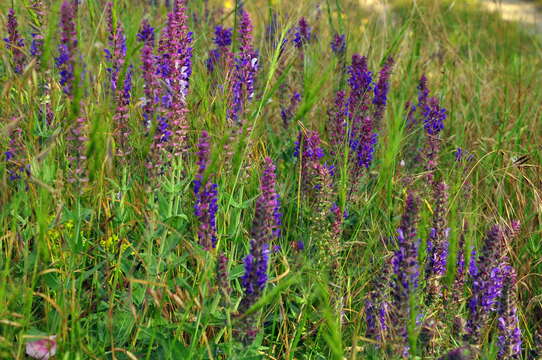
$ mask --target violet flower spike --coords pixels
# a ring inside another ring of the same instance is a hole
[[[199,222],[198,237],[201,245],[207,250],[209,250],[216,247],[217,238],[216,215],[218,208],[218,186],[204,179],[204,175],[207,169],[210,151],[209,136],[207,132],[203,131],[199,140],[197,153],[198,159],[197,163],[198,169],[194,182],[194,192],[196,199],[194,207],[194,212]]]
[[[335,33],[330,45],[331,48],[333,53],[340,58],[341,58],[345,55],[346,51],[346,36],[345,34],[341,34]]]
[[[328,112],[328,124],[327,128],[329,135],[329,140],[332,146],[332,155],[340,154],[345,141],[347,125],[347,116],[348,112],[347,110],[346,95],[344,91],[341,90],[336,93],[333,107]]]
[[[209,51],[209,57],[206,62],[207,69],[210,74],[215,70],[215,66],[219,64],[224,68],[227,68],[230,62],[233,55],[229,49],[232,42],[232,28],[225,28],[221,26],[215,26],[215,34],[214,41],[216,48]]]
[[[393,70],[394,60],[393,58],[389,57],[381,70],[379,74],[379,78],[374,88],[374,94],[373,103],[375,107],[373,118],[375,128],[379,128],[381,122],[383,117],[387,102],[387,98],[389,90],[389,83],[392,70]]]
[[[247,103],[253,99],[255,89],[254,84],[259,66],[258,61],[258,53],[253,49],[252,42],[252,33],[253,27],[249,13],[242,9],[239,25],[240,49],[235,61],[235,66],[233,74],[233,81],[231,90],[232,94],[232,98],[228,114],[228,119],[238,125],[242,125],[241,117],[243,116]]]
[[[390,317],[397,334],[399,337],[396,341],[396,345],[398,345],[403,356],[408,355],[409,351],[407,325],[416,309],[412,309],[410,305],[410,299],[418,287],[419,268],[418,259],[418,247],[419,241],[416,230],[419,214],[419,199],[411,192],[409,192],[407,198],[405,207],[397,233],[398,250],[395,251],[392,261],[394,277],[394,281],[392,284],[392,293],[393,311]]]
[[[75,78],[74,72],[75,70],[75,54],[78,44],[76,28],[74,20],[75,16],[75,11],[72,4],[67,0],[65,0],[61,6],[60,17],[60,26],[61,31],[60,38],[60,43],[58,47],[59,55],[55,60],[56,66],[60,74],[60,84],[62,85],[64,93],[69,97],[72,97],[73,87],[73,82]]]
[[[303,47],[303,45],[308,44],[311,40],[311,34],[312,30],[308,23],[304,17],[303,17],[298,21],[298,26],[295,33],[293,43],[294,41],[295,47],[299,49]]]
[[[26,62],[26,57],[23,51],[25,46],[24,41],[18,31],[18,25],[17,18],[13,9],[11,7],[8,12],[7,29],[8,37],[3,39],[6,45],[6,49],[11,53],[11,58],[12,62],[13,70],[16,74],[20,74],[23,72],[24,66]]]
[[[143,125],[147,133],[151,126],[152,121],[154,117],[155,109],[157,104],[158,92],[159,88],[157,76],[156,62],[153,53],[155,42],[155,38],[154,27],[153,29],[145,18],[141,25],[140,30],[137,35],[138,41],[142,42],[143,46],[141,50],[141,56],[142,64],[141,68],[144,81],[144,89],[143,118]]]
[[[504,265],[502,269],[504,276],[502,294],[499,301],[497,327],[498,329],[498,339],[497,343],[499,350],[497,358],[500,360],[511,359],[518,359],[521,355],[521,348],[522,344],[521,335],[521,331],[519,327],[519,320],[517,312],[516,279],[516,274],[514,269],[508,265]]]
[[[480,341],[481,329],[486,326],[489,318],[489,314],[495,310],[498,298],[500,297],[503,286],[504,276],[502,265],[506,260],[504,244],[505,238],[503,229],[498,225],[494,225],[487,233],[481,253],[478,259],[471,255],[471,264],[469,272],[472,280],[472,294],[468,302],[469,316],[467,322],[467,334],[470,341],[474,343]]]

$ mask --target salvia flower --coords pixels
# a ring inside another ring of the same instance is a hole
[[[4,154],[6,163],[6,171],[10,181],[14,181],[22,179],[23,174],[24,175],[30,176],[30,165],[26,163],[24,156],[24,150],[23,133],[21,128],[17,127],[9,131],[8,136],[9,140],[8,147]]]
[[[129,122],[129,107],[131,98],[132,78],[132,66],[130,66],[127,71],[125,77],[122,88],[118,89],[116,98],[117,108],[113,119],[115,124],[114,136],[117,147],[117,154],[123,162],[127,161],[127,156],[132,150],[129,139],[131,128]]]
[[[437,168],[441,142],[440,133],[444,127],[444,121],[446,118],[446,109],[440,107],[439,102],[437,98],[430,98],[423,113],[424,119],[424,126],[426,133],[426,143],[424,152],[425,158],[425,169],[427,172],[427,179],[432,183],[434,178],[434,173]]]
[[[60,19],[60,30],[61,28],[60,43],[58,49],[59,55],[55,60],[57,69],[59,70],[60,76],[60,82],[66,95],[71,96],[73,89],[74,74],[75,68],[75,54],[78,42],[75,22],[75,10],[71,2],[65,0],[61,6]]]
[[[155,36],[154,29],[145,18],[141,25],[140,30],[137,35],[138,41],[142,42],[143,46],[141,52],[141,57],[142,63],[141,68],[144,81],[144,96],[145,94],[143,105],[143,125],[146,132],[150,129],[153,118],[154,118],[155,108],[158,101],[158,84],[156,64],[155,58],[153,54],[155,42]]]
[[[502,294],[499,301],[497,326],[498,328],[498,339],[497,343],[499,350],[498,355],[498,359],[519,359],[521,354],[521,347],[522,343],[521,336],[521,331],[519,327],[519,321],[517,311],[517,302],[515,290],[516,284],[516,274],[514,269],[508,265],[504,265],[502,269],[504,276]]]
[[[352,55],[352,62],[348,69],[349,78],[348,83],[350,88],[350,92],[348,100],[348,115],[352,123],[352,131],[355,137],[358,134],[359,128],[358,124],[363,116],[366,115],[369,108],[371,91],[373,90],[373,81],[372,74],[368,69],[367,62],[367,58],[356,54]]]
[[[464,291],[465,277],[467,269],[465,262],[465,238],[468,228],[468,224],[465,219],[464,222],[458,243],[457,256],[456,269],[456,273],[453,286],[453,290],[452,295],[456,303],[463,295]]]
[[[386,61],[379,74],[379,78],[374,88],[374,94],[373,103],[375,107],[373,118],[374,125],[377,129],[383,117],[387,102],[387,98],[389,90],[389,84],[390,78],[394,63],[394,58],[389,57]]]
[[[329,140],[332,150],[332,154],[340,154],[344,144],[347,127],[347,112],[346,95],[344,91],[340,90],[336,94],[333,107],[328,112],[328,126]]]
[[[8,37],[4,39],[5,44],[8,51],[10,51],[11,55],[13,70],[16,74],[21,74],[23,70],[26,61],[26,57],[23,51],[25,45],[23,39],[20,35],[18,31],[18,24],[17,20],[16,15],[13,9],[10,9],[8,13],[7,29]]]
[[[207,69],[210,74],[214,71],[216,65],[221,64],[226,68],[231,60],[232,55],[229,48],[232,42],[232,34],[233,30],[230,28],[225,28],[221,26],[215,26],[215,32],[214,43],[217,48],[210,50],[209,57],[206,62]]]
[[[418,287],[419,270],[418,257],[418,248],[419,240],[417,236],[417,227],[419,207],[419,199],[411,192],[409,192],[407,198],[400,225],[397,231],[397,242],[398,248],[395,252],[392,261],[394,275],[392,289],[392,303],[393,312],[390,316],[392,324],[395,330],[396,339],[395,343],[399,348],[400,353],[404,356],[408,355],[409,349],[408,343],[407,328],[408,323],[412,317],[412,312],[417,310],[411,307],[411,297]]]
[[[86,163],[87,158],[86,153],[86,147],[88,140],[87,133],[86,118],[78,118],[73,126],[70,130],[70,132],[67,138],[68,144],[68,150],[69,172],[68,182],[79,185],[88,181]]]
[[[126,56],[126,39],[123,28],[121,23],[114,24],[113,15],[113,4],[109,1],[106,6],[106,12],[108,32],[108,39],[109,47],[104,50],[106,58],[109,63],[109,67],[105,70],[109,73],[110,79],[110,84],[112,92],[115,93],[119,84],[119,74],[124,65]]]
[[[294,38],[293,42],[297,48],[302,48],[304,44],[308,44],[311,40],[311,34],[312,30],[307,21],[303,16],[299,21],[298,24]]]
[[[30,47],[30,52],[33,57],[39,62],[43,52],[44,39],[43,32],[43,27],[45,15],[45,10],[44,5],[42,0],[32,0],[30,10],[33,15],[33,20],[31,24],[32,30],[31,37],[32,35],[32,41]]]
[[[504,279],[503,264],[506,260],[504,243],[505,239],[503,229],[498,225],[494,225],[487,233],[480,256],[477,258],[471,254],[471,262],[470,275],[472,279],[472,294],[468,302],[469,316],[467,322],[467,335],[471,342],[476,342],[480,340],[480,334],[481,330],[487,323],[491,312],[495,311],[497,301],[501,293]]]
[[[299,92],[295,91],[291,98],[289,103],[287,107],[281,106],[281,119],[282,117],[284,127],[287,128],[289,124],[291,119],[292,119],[299,104],[301,100],[301,95]]]
[[[252,32],[253,28],[250,16],[245,10],[242,10],[239,26],[240,47],[239,52],[235,59],[235,65],[232,82],[232,98],[228,114],[228,118],[233,122],[237,124],[241,124],[241,118],[245,110],[247,103],[252,100],[254,96],[256,75],[259,67],[258,62],[258,53],[253,49],[252,42]]]
[[[410,104],[407,107],[409,110],[407,118],[407,127],[411,128],[416,125],[419,121],[419,117],[417,115],[418,112],[422,113],[426,109],[427,103],[429,96],[429,90],[427,86],[427,79],[425,75],[422,75],[419,81],[418,88],[417,86],[418,92],[418,97],[416,105]]]
[[[260,189],[261,193],[256,202],[256,208],[254,221],[251,234],[252,238],[262,243],[271,243],[273,239],[280,235],[281,216],[279,195],[276,191],[276,168],[271,159],[266,157],[265,162],[265,168],[261,180]]]
[[[224,302],[227,304],[229,303],[229,299],[231,292],[231,288],[229,279],[228,266],[228,259],[225,254],[221,253],[218,257],[217,266],[217,284],[219,289],[224,297],[226,298]]]
[[[371,339],[381,341],[387,338],[389,328],[388,325],[389,315],[390,317],[389,289],[386,285],[390,284],[391,276],[393,271],[391,262],[392,258],[386,257],[383,264],[383,268],[379,274],[374,279],[372,283],[372,288],[365,303],[365,312],[367,325],[366,330],[366,336]]]
[[[428,259],[425,276],[428,283],[428,302],[430,303],[437,299],[440,299],[442,295],[442,289],[441,278],[445,275],[447,262],[448,250],[448,236],[449,230],[446,217],[448,198],[448,187],[445,182],[439,182],[434,185],[433,193],[434,205],[432,222],[432,226],[427,243],[428,245]]]
[[[187,17],[186,0],[175,0],[174,12],[168,14],[168,22],[166,32],[165,44],[166,52],[162,53],[163,58],[166,60],[168,69],[165,79],[170,88],[170,94],[171,102],[168,116],[170,123],[172,135],[171,140],[171,145],[174,156],[178,156],[185,152],[187,143],[186,139],[188,128],[187,111],[187,98],[190,79],[192,72],[192,32],[189,31],[187,24]]]
[[[309,131],[305,134],[303,131],[299,131],[298,138],[295,144],[294,155],[296,157],[301,161],[301,181],[302,191],[307,195],[314,200],[315,185],[314,182],[318,175],[319,168],[321,164],[321,160],[325,155],[323,150],[320,145],[321,141],[318,131]]]
[[[346,36],[345,34],[341,34],[335,33],[331,42],[330,46],[331,48],[333,53],[340,58],[343,57],[346,52]]]
[[[199,140],[197,156],[198,156],[198,170],[194,182],[194,192],[196,199],[194,207],[194,211],[199,223],[198,236],[201,245],[208,250],[216,246],[217,238],[216,215],[218,208],[218,185],[204,180],[204,175],[208,167],[210,148],[208,132],[203,131]]]

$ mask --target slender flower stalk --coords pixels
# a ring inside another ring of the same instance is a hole
[[[347,109],[346,96],[345,92],[341,90],[336,93],[333,107],[328,112],[328,125],[327,129],[329,136],[329,141],[331,145],[331,151],[332,155],[341,154],[345,143],[345,139],[347,128]]]
[[[30,10],[32,17],[31,28],[32,26],[32,34],[31,32],[32,40],[30,50],[31,55],[35,58],[38,64],[43,53],[44,37],[43,33],[44,31],[45,7],[42,0],[32,0]]]
[[[427,173],[426,177],[430,184],[433,182],[435,177],[435,171],[438,165],[438,161],[441,141],[440,134],[444,127],[444,121],[447,117],[445,108],[440,107],[439,102],[437,98],[430,98],[423,113],[424,119],[424,127],[426,134],[426,144],[424,152],[425,158],[425,169]]]
[[[230,285],[228,269],[228,259],[225,254],[221,253],[218,257],[217,266],[217,283],[218,287],[224,298],[223,304],[230,305],[230,297],[232,289]]]
[[[291,120],[294,116],[296,110],[301,100],[301,95],[299,92],[295,91],[291,98],[289,103],[287,107],[281,106],[281,117],[283,122],[283,126],[287,129],[289,125]]]
[[[122,25],[120,22],[114,23],[113,12],[113,4],[109,1],[106,5],[106,13],[108,32],[108,40],[109,48],[104,49],[105,55],[110,67],[106,69],[110,78],[110,84],[112,93],[114,94],[119,86],[119,75],[125,63],[126,53],[126,39]]]
[[[142,42],[143,46],[141,50],[141,56],[142,64],[141,68],[143,76],[144,84],[143,120],[143,125],[146,133],[148,133],[153,122],[156,106],[159,100],[158,97],[158,82],[155,56],[153,54],[155,43],[155,35],[154,30],[146,19],[143,19],[140,29],[137,35],[138,41]]]
[[[348,70],[349,76],[348,83],[350,88],[350,92],[348,100],[348,117],[350,121],[350,130],[349,139],[355,139],[359,135],[362,119],[367,116],[371,101],[370,96],[371,92],[373,89],[373,81],[372,74],[368,69],[367,62],[367,58],[354,53],[352,57],[352,63]]]
[[[209,52],[209,56],[206,62],[207,69],[209,73],[214,72],[216,66],[218,65],[221,67],[219,68],[228,69],[232,61],[233,55],[229,48],[232,42],[232,28],[225,28],[221,26],[215,26],[215,32],[214,43],[216,47]]]
[[[486,326],[489,319],[489,314],[494,311],[503,286],[503,264],[506,260],[504,243],[505,241],[505,235],[503,229],[498,225],[494,225],[487,233],[480,256],[477,259],[474,253],[471,256],[471,264],[469,273],[472,279],[472,294],[468,302],[469,316],[467,322],[467,336],[471,343],[477,343],[480,339],[482,329]]]
[[[72,128],[70,129],[68,137],[66,139],[68,142],[68,149],[69,173],[67,181],[70,183],[75,184],[80,191],[81,189],[81,185],[88,182],[87,170],[86,163],[87,159],[86,152],[86,147],[88,142],[87,131],[87,123],[85,118],[78,118]]]
[[[331,42],[330,46],[332,50],[332,51],[339,59],[343,58],[346,52],[346,36],[345,34],[341,34],[335,33]]]
[[[16,15],[13,9],[9,9],[8,15],[7,28],[8,37],[4,39],[5,44],[8,51],[10,52],[11,56],[13,70],[16,74],[20,74],[23,72],[24,66],[26,62],[26,56],[23,51],[25,45],[23,39],[19,33],[18,28],[18,24]]]
[[[248,102],[252,100],[254,96],[256,75],[259,67],[258,60],[258,54],[254,49],[252,43],[253,39],[252,34],[253,27],[249,13],[242,9],[239,25],[239,29],[240,47],[239,52],[235,59],[235,66],[233,74],[232,93],[232,98],[228,114],[228,118],[234,123],[238,125],[242,125],[242,119]]]
[[[519,359],[521,355],[521,347],[522,343],[521,336],[521,331],[519,327],[519,321],[517,312],[516,279],[516,272],[510,265],[504,265],[502,269],[504,275],[502,293],[499,300],[497,325],[498,329],[498,339],[497,344],[499,349],[498,356],[498,360]]]
[[[448,187],[444,181],[434,184],[433,190],[434,208],[433,213],[432,226],[427,243],[428,255],[428,261],[425,276],[427,284],[427,303],[430,304],[442,298],[442,286],[441,281],[446,272],[447,259],[449,246],[448,241],[449,228],[447,226],[447,221],[446,217],[448,198]]]
[[[307,21],[303,16],[299,21],[298,24],[296,31],[294,35],[294,39],[293,41],[296,48],[301,49],[302,49],[304,45],[308,44],[311,40],[312,30]]]
[[[306,134],[300,130],[298,138],[295,144],[294,156],[301,162],[301,189],[303,193],[307,195],[311,199],[316,200],[314,180],[317,178],[321,160],[324,156],[324,152],[320,146],[321,140],[317,131],[310,131]]]
[[[387,98],[389,90],[389,84],[391,73],[393,69],[394,63],[394,58],[389,57],[386,61],[379,74],[379,78],[374,88],[374,94],[373,103],[375,107],[373,117],[373,125],[376,129],[380,128],[380,124],[382,120],[387,103]]]
[[[199,223],[198,236],[201,245],[207,250],[209,250],[216,247],[217,238],[216,215],[218,208],[218,188],[217,184],[212,183],[205,179],[205,173],[207,170],[210,151],[209,136],[207,132],[203,131],[199,140],[197,156],[198,156],[198,170],[194,182],[194,193],[196,198],[196,202],[194,207],[194,211]]]
[[[244,262],[245,272],[241,279],[245,293],[240,305],[240,309],[242,313],[246,312],[250,307],[256,303],[263,293],[268,279],[267,271],[269,260],[269,247],[272,240],[279,236],[280,222],[280,206],[278,196],[275,189],[276,183],[275,166],[270,158],[266,158],[265,163],[265,168],[261,178],[260,187],[261,193],[257,200],[253,225],[251,233],[250,250],[249,254],[245,257]],[[243,340],[248,343],[252,342],[257,333],[258,329],[255,318],[252,316],[246,319],[244,329]]]
[[[65,0],[61,6],[60,19],[60,27],[61,31],[60,38],[60,43],[58,47],[59,56],[55,59],[57,68],[60,74],[60,84],[62,85],[64,93],[70,98],[73,94],[73,82],[75,78],[75,59],[78,42],[75,22],[75,11],[72,4],[67,0]]]
[[[14,181],[22,179],[23,174],[24,175],[30,176],[30,166],[25,159],[24,154],[24,150],[23,133],[21,128],[17,127],[9,131],[8,134],[9,141],[7,150],[4,152],[6,164],[6,172],[10,181]]]
[[[419,81],[418,90],[418,97],[416,105],[410,104],[407,106],[408,110],[407,123],[407,128],[411,129],[420,121],[420,117],[423,118],[422,114],[427,105],[427,103],[429,96],[429,90],[427,86],[427,78],[423,74]],[[420,113],[419,115],[416,113]]]
[[[460,300],[464,293],[465,277],[467,269],[465,265],[465,237],[468,230],[468,224],[465,219],[464,222],[459,239],[457,252],[456,273],[453,286],[452,297],[455,303],[459,303],[459,299]]]
[[[131,98],[132,78],[132,65],[127,70],[122,88],[117,91],[116,99],[117,107],[114,117],[115,129],[113,133],[117,147],[117,155],[122,162],[126,163],[128,160],[127,156],[132,150],[129,139],[131,128],[129,122],[129,107]]]
[[[406,358],[409,354],[408,335],[408,325],[415,316],[416,309],[411,307],[411,298],[418,287],[419,270],[418,257],[418,247],[419,241],[416,230],[418,219],[419,199],[411,192],[409,192],[407,198],[405,207],[397,233],[398,248],[395,252],[394,256],[392,260],[394,277],[392,288],[392,304],[393,312],[390,314],[392,325],[395,331],[395,345],[399,347],[398,351]]]

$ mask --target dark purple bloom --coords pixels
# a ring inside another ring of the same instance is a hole
[[[426,133],[426,143],[424,151],[425,159],[425,169],[427,172],[427,178],[431,183],[434,178],[434,173],[437,168],[441,142],[440,133],[444,127],[444,121],[446,118],[446,110],[440,107],[438,99],[430,97],[423,113],[424,119],[424,126]]]
[[[229,297],[231,293],[231,289],[230,285],[228,269],[228,259],[224,254],[220,254],[218,258],[217,265],[217,283],[218,287],[222,293],[226,298],[226,302],[229,302]]]
[[[228,115],[230,120],[237,124],[241,124],[241,118],[245,110],[247,102],[251,101],[254,96],[254,84],[258,67],[258,53],[253,49],[252,42],[252,33],[253,27],[249,13],[242,9],[239,25],[240,48],[239,53],[235,59],[235,66],[233,74],[232,93],[232,98]]]
[[[158,83],[155,57],[153,53],[155,42],[155,37],[154,28],[152,28],[146,19],[142,22],[140,30],[137,35],[138,41],[143,42],[143,47],[141,51],[141,56],[142,64],[141,68],[144,81],[144,94],[145,94],[143,106],[143,125],[147,132],[150,129],[152,121],[154,117],[155,109],[157,103],[158,93]]]
[[[287,128],[290,122],[290,121],[293,117],[298,105],[301,101],[301,97],[300,93],[296,91],[292,96],[290,100],[290,102],[287,107],[281,106],[281,119],[282,117],[284,127]]]
[[[187,111],[187,99],[190,78],[192,73],[192,34],[187,27],[186,0],[175,0],[174,11],[169,13],[166,27],[163,32],[159,44],[159,49],[160,56],[158,64],[158,72],[166,85],[164,93],[162,94],[163,116],[167,119],[169,128],[171,132],[168,149],[172,156],[179,156],[187,150],[187,143],[188,121],[186,117]]]
[[[110,67],[106,68],[106,70],[109,74],[110,78],[110,84],[113,94],[115,93],[119,84],[119,74],[123,67],[125,62],[126,52],[126,39],[122,25],[119,21],[114,25],[113,14],[113,4],[109,1],[106,5],[106,13],[108,32],[108,42],[109,48],[104,49],[105,55]]]
[[[43,29],[45,14],[45,8],[42,0],[32,0],[30,10],[33,15],[33,21],[31,22],[32,34],[31,32],[32,40],[30,47],[30,52],[32,56],[37,59],[38,65],[43,52],[44,38],[43,33]]]
[[[24,47],[24,40],[20,35],[18,31],[18,24],[16,16],[14,10],[10,9],[8,13],[8,17],[7,26],[8,37],[4,39],[5,44],[8,51],[10,51],[11,55],[12,64],[14,72],[18,74],[22,73],[26,59],[26,57],[23,51]]]
[[[514,269],[510,265],[505,265],[502,269],[504,277],[502,292],[499,302],[497,328],[498,326],[498,340],[497,344],[499,349],[498,355],[498,359],[502,360],[507,359],[519,359],[521,352],[521,347],[522,343],[521,336],[521,331],[519,327],[519,321],[517,312],[516,285],[516,274]]]
[[[208,250],[215,247],[217,239],[216,216],[218,209],[218,194],[217,185],[205,180],[204,176],[208,166],[210,149],[209,136],[207,132],[203,131],[199,140],[197,156],[199,157],[197,162],[198,170],[194,182],[194,193],[196,197],[195,210],[195,214],[198,218],[199,224],[198,237],[201,245]]]
[[[131,128],[129,122],[129,107],[131,98],[132,76],[132,66],[130,66],[126,72],[122,88],[117,90],[116,95],[116,102],[117,106],[113,121],[114,119],[115,128],[113,133],[117,149],[117,155],[122,162],[127,162],[127,156],[131,151],[132,148],[129,140],[129,136],[131,132]]]
[[[268,244],[258,244],[256,240],[252,239],[251,241],[250,252],[244,259],[245,274],[241,277],[242,285],[245,291],[245,296],[241,304],[244,311],[248,310],[251,306],[255,304],[263,292],[265,288],[268,279],[267,272],[269,257],[269,248]]]
[[[409,192],[407,198],[400,225],[397,231],[397,242],[398,248],[395,252],[392,260],[393,272],[394,276],[392,286],[392,314],[390,315],[392,326],[396,329],[396,333],[399,337],[396,341],[396,345],[400,346],[400,351],[404,354],[408,354],[409,349],[407,335],[407,328],[412,315],[416,310],[411,307],[411,298],[418,286],[419,271],[418,256],[418,248],[419,240],[417,236],[417,227],[419,207],[419,199],[411,192]]]
[[[506,260],[505,251],[505,234],[501,226],[495,225],[487,233],[481,253],[478,259],[471,257],[471,263],[470,274],[472,281],[472,294],[468,302],[469,316],[467,323],[467,331],[469,339],[473,342],[478,342],[480,339],[480,331],[487,323],[491,312],[495,311],[498,298],[501,294],[504,279],[503,264]]]
[[[419,120],[417,115],[417,111],[423,112],[426,108],[429,95],[429,90],[427,86],[427,79],[425,75],[421,76],[418,87],[418,100],[416,105],[410,104],[410,102],[406,105],[409,110],[407,118],[407,127],[411,128],[418,123]]]
[[[276,191],[276,176],[275,172],[276,168],[270,158],[265,158],[265,168],[261,179],[261,183],[260,187],[261,193],[256,203],[256,212],[251,234],[252,238],[257,240],[260,243],[271,243],[272,240],[280,235],[281,218],[279,196]]]
[[[23,133],[21,128],[17,127],[8,132],[9,143],[8,144],[8,148],[5,152],[6,170],[10,181],[14,181],[22,179],[23,174],[24,175],[30,176],[30,165],[25,162],[27,162],[24,157],[24,152]]]
[[[302,48],[303,44],[308,44],[311,40],[311,32],[312,30],[308,23],[304,17],[302,17],[299,21],[294,38],[294,43],[297,48]]]
[[[338,91],[336,94],[333,108],[328,111],[328,131],[330,144],[332,145],[332,154],[340,154],[344,145],[347,126],[347,112],[348,114],[346,99],[346,95],[344,91]]]
[[[228,49],[232,42],[232,28],[225,28],[221,26],[215,26],[215,34],[214,41],[216,48],[209,51],[209,57],[206,62],[208,72],[210,73],[214,71],[216,65],[221,64],[223,68],[227,68],[231,60],[232,56],[231,51]]]
[[[434,206],[431,231],[427,242],[428,246],[428,261],[425,275],[428,288],[428,304],[433,301],[442,297],[442,289],[441,278],[445,275],[447,262],[448,248],[448,236],[449,230],[446,217],[448,198],[448,186],[443,182],[434,184],[433,192]]]
[[[338,57],[343,57],[346,52],[346,35],[344,34],[340,35],[342,34],[335,33],[330,45],[332,50]]]
[[[70,96],[72,95],[75,67],[75,54],[78,44],[76,28],[74,20],[75,18],[75,10],[72,4],[67,0],[65,0],[61,6],[60,19],[60,27],[61,31],[60,38],[60,43],[58,48],[59,54],[55,61],[60,74],[60,83],[63,87],[63,90],[66,95]]]
[[[379,78],[374,88],[374,94],[373,103],[375,107],[373,118],[375,128],[378,128],[381,121],[383,117],[387,102],[387,97],[389,90],[389,82],[391,73],[393,68],[394,62],[393,58],[389,57],[386,61],[379,74]]]
[[[359,132],[360,123],[362,118],[366,115],[369,108],[371,91],[373,90],[372,75],[367,66],[367,58],[354,53],[352,57],[352,63],[348,69],[349,77],[348,81],[350,88],[350,94],[348,100],[348,116],[351,122],[351,137],[356,137]]]
[[[86,155],[86,147],[88,140],[87,133],[86,118],[78,118],[70,130],[69,134],[66,139],[68,142],[68,149],[69,173],[68,182],[80,185],[88,181],[86,163],[87,158]]]

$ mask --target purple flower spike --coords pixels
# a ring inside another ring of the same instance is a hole
[[[442,297],[442,289],[441,278],[445,275],[447,262],[448,248],[448,236],[449,230],[446,217],[448,197],[448,186],[443,182],[436,183],[433,190],[434,206],[432,225],[428,241],[428,262],[425,276],[428,283],[428,301],[429,303]]]
[[[477,343],[480,339],[481,329],[487,325],[490,313],[495,311],[498,298],[500,297],[503,286],[504,276],[503,265],[506,261],[505,248],[505,233],[500,225],[495,225],[487,233],[481,253],[478,259],[474,258],[474,253],[471,257],[471,267],[469,272],[472,280],[472,294],[468,302],[469,316],[467,323],[467,334],[471,343]]]
[[[516,274],[514,269],[510,265],[505,265],[502,269],[504,276],[502,294],[500,298],[498,310],[498,320],[497,324],[498,330],[498,340],[497,344],[499,349],[498,356],[498,360],[513,359],[519,359],[521,352],[521,347],[522,343],[521,336],[521,331],[519,327],[519,321],[517,312],[516,279]]]
[[[258,53],[253,49],[252,42],[253,41],[252,34],[253,27],[249,13],[242,9],[239,27],[240,46],[239,53],[235,60],[235,66],[233,74],[232,93],[232,98],[228,114],[228,119],[238,125],[242,124],[242,117],[246,108],[247,103],[253,99],[255,89],[254,84],[259,66],[258,62]]]
[[[332,155],[340,154],[344,145],[347,126],[347,110],[346,95],[344,91],[338,91],[336,94],[333,108],[328,111],[328,131],[330,139],[329,140],[332,146]]]
[[[3,39],[6,44],[6,48],[11,51],[14,67],[15,73],[21,73],[25,61],[25,57],[22,51],[24,47],[24,41],[20,35],[18,31],[18,25],[17,18],[13,9],[10,7],[8,14],[7,29],[8,37]]]
[[[129,137],[131,132],[131,128],[129,122],[129,107],[131,98],[132,76],[132,66],[130,66],[127,71],[125,77],[122,88],[117,90],[116,98],[117,108],[114,117],[115,129],[113,133],[117,147],[117,155],[122,162],[126,162],[128,160],[127,155],[131,152],[132,148],[130,144]]]
[[[31,24],[32,32],[31,34],[32,40],[30,47],[30,53],[36,60],[39,64],[43,51],[44,39],[43,33],[44,29],[43,29],[45,14],[45,7],[42,0],[32,0],[31,5],[29,10],[33,15],[33,20]]]
[[[108,32],[108,42],[109,48],[104,50],[106,58],[110,66],[105,70],[109,73],[111,90],[115,93],[119,84],[119,74],[123,67],[125,62],[126,52],[126,39],[122,25],[120,22],[115,25],[113,22],[113,4],[109,1],[106,5],[106,13]]]
[[[276,176],[275,172],[276,168],[270,158],[265,158],[265,168],[261,180],[260,188],[261,194],[256,203],[256,212],[251,234],[252,238],[257,240],[260,243],[271,243],[273,239],[280,236],[281,217],[280,208],[280,203],[279,196],[276,191]]]
[[[418,260],[418,247],[419,241],[416,228],[417,227],[419,208],[419,199],[411,192],[409,192],[407,198],[400,225],[397,231],[397,238],[398,248],[395,252],[392,261],[394,277],[392,285],[392,293],[393,311],[390,317],[392,325],[395,329],[398,337],[395,342],[400,348],[401,353],[408,354],[409,350],[407,329],[408,323],[416,309],[411,308],[411,304],[410,300],[418,286],[419,269]]]
[[[294,43],[297,48],[302,48],[304,44],[308,44],[311,40],[311,32],[312,30],[308,23],[304,17],[303,17],[299,20],[297,29],[294,38]]]
[[[430,97],[423,113],[424,121],[424,126],[426,133],[426,143],[424,152],[426,162],[425,163],[425,169],[427,172],[427,179],[432,183],[434,178],[434,173],[438,165],[438,161],[441,141],[440,134],[444,127],[444,121],[446,118],[446,110],[440,107],[438,99]]]
[[[69,173],[68,182],[79,186],[88,181],[86,163],[87,158],[86,155],[86,147],[88,140],[87,134],[86,119],[82,118],[78,118],[66,139],[68,142],[68,149]]]
[[[24,66],[26,62],[26,57],[23,51],[25,45],[23,40],[18,31],[18,24],[16,16],[14,10],[10,9],[8,13],[8,17],[7,26],[8,37],[4,39],[5,44],[8,51],[10,51],[11,55],[13,69],[15,73],[20,74],[22,73]]]
[[[281,119],[282,117],[284,127],[287,128],[289,124],[291,119],[292,119],[299,104],[301,100],[301,95],[300,93],[296,91],[292,96],[289,104],[286,108],[281,106]]]
[[[233,55],[229,49],[232,42],[232,33],[233,29],[229,28],[225,28],[221,26],[215,26],[215,34],[214,41],[216,48],[209,51],[209,57],[206,62],[208,72],[211,73],[213,72],[216,66],[220,64],[222,68],[228,68],[231,61]]]
[[[24,175],[30,176],[30,166],[24,158],[24,146],[22,129],[17,127],[18,128],[13,129],[8,132],[9,143],[8,144],[8,148],[5,152],[6,170],[10,181],[14,181],[22,179],[23,174]]]
[[[387,102],[387,97],[389,90],[389,82],[392,70],[393,70],[394,62],[393,58],[389,57],[381,70],[379,74],[379,78],[374,88],[374,94],[373,103],[375,107],[373,118],[375,128],[378,128],[383,117]]]
[[[60,19],[60,27],[61,31],[60,38],[60,43],[58,49],[59,55],[55,60],[57,69],[59,70],[60,76],[60,83],[63,87],[63,91],[68,97],[72,96],[74,76],[75,66],[75,57],[78,43],[75,22],[75,10],[72,4],[67,0],[65,0],[61,6]]]
[[[344,34],[340,34],[336,33],[333,38],[330,45],[332,50],[334,54],[340,58],[341,58],[345,55],[346,51],[346,35]]]
[[[141,51],[141,56],[142,64],[141,69],[143,74],[144,84],[144,89],[143,118],[143,125],[147,133],[151,126],[152,121],[154,117],[155,109],[157,103],[158,93],[158,84],[156,64],[155,58],[153,54],[155,43],[155,38],[154,27],[153,29],[145,18],[142,23],[138,34],[137,35],[138,41],[143,42],[143,47]]]
[[[204,180],[204,175],[207,169],[210,151],[209,136],[207,132],[203,131],[199,140],[197,156],[199,157],[197,162],[198,170],[194,182],[194,193],[196,197],[195,210],[195,214],[198,218],[199,224],[198,237],[201,245],[207,250],[215,248],[217,240],[216,215],[218,208],[218,189],[217,185]]]

